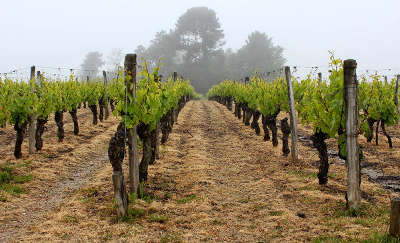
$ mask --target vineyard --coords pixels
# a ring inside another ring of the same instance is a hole
[[[358,85],[353,97],[348,91],[355,86],[346,86],[346,80],[356,81],[355,75],[349,75],[349,64],[331,55],[329,77],[325,79],[308,75],[304,78],[293,77],[288,66],[284,74],[268,80],[258,73],[242,82],[228,79],[212,87],[207,94],[208,100],[199,99],[189,81],[178,77],[176,73],[162,80],[157,67],[150,71],[145,61],[140,67],[141,71],[137,73],[136,55],[127,54],[124,67],[112,78],[82,79],[72,75],[66,80],[49,78],[32,69],[30,81],[5,78],[0,80],[0,224],[0,241],[53,241],[214,242],[399,242],[387,234],[393,231],[393,204],[400,191],[400,140],[398,98],[398,77],[389,80],[377,74],[357,77]],[[355,132],[350,134],[351,96],[354,102]],[[349,137],[356,138],[353,148]]]

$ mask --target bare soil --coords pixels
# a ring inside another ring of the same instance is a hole
[[[23,158],[31,160],[33,180],[26,184],[29,191],[19,197],[7,195],[8,202],[0,203],[0,241],[19,241],[111,242],[309,242],[315,239],[325,240],[330,239],[356,240],[367,239],[375,233],[388,232],[390,198],[396,196],[395,192],[387,190],[364,175],[362,179],[363,207],[357,217],[351,217],[345,212],[346,170],[339,158],[332,153],[328,185],[324,186],[318,185],[317,171],[318,157],[316,150],[308,145],[308,138],[312,131],[310,127],[300,126],[300,132],[304,137],[299,144],[299,161],[294,163],[282,155],[281,139],[278,147],[273,147],[271,142],[263,142],[263,134],[257,136],[249,126],[245,126],[225,107],[215,102],[205,101],[190,101],[182,111],[168,141],[161,149],[161,158],[149,167],[149,180],[145,188],[146,200],[138,199],[129,207],[133,216],[122,222],[117,220],[112,201],[113,195],[111,178],[112,170],[105,156],[109,139],[116,128],[117,120],[107,121],[101,131],[96,131],[96,127],[90,126],[81,129],[88,137],[92,130],[101,135],[92,135],[82,146],[71,137],[72,129],[66,129],[66,140],[62,147],[47,147],[47,153],[58,155],[46,161],[46,155],[40,154]],[[380,146],[361,143],[367,148],[366,163],[380,163],[385,175],[398,175],[399,139],[393,138],[394,150],[387,149],[382,135]],[[329,140],[329,148],[336,152],[335,142]],[[63,185],[70,176],[76,183]],[[39,213],[35,213],[31,205],[36,203]],[[67,148],[74,149],[70,152],[61,153]],[[14,221],[21,222],[19,229]],[[56,140],[55,132],[50,139]],[[9,158],[8,162],[19,163]],[[58,167],[61,175],[56,174]],[[395,128],[389,132],[396,133]],[[0,156],[6,156],[1,151]]]

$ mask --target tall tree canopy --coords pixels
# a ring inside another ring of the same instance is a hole
[[[167,32],[165,31],[158,32],[148,48],[141,45],[135,50],[140,58],[145,58],[150,67],[156,65],[161,58],[162,64],[161,73],[165,76],[169,76],[175,71],[187,78],[189,78],[198,92],[202,93],[206,93],[211,86],[226,78],[239,79],[254,73],[256,69],[261,72],[268,71],[282,67],[285,61],[282,55],[283,49],[279,46],[274,45],[271,39],[264,33],[256,31],[250,34],[244,46],[236,52],[231,49],[223,51],[224,41],[224,34],[216,14],[213,10],[206,7],[195,7],[186,11],[178,20],[174,28]]]
[[[103,60],[103,56],[104,55],[99,52],[89,52],[85,57],[84,61],[81,65],[81,70],[82,68],[81,74],[82,78],[86,78],[86,76],[89,76],[89,78],[93,78],[97,77],[98,73],[99,73],[100,69],[105,63]]]
[[[286,61],[282,54],[283,52],[283,48],[279,46],[275,46],[272,41],[272,38],[270,38],[264,33],[257,31],[255,31],[249,35],[244,46],[238,50],[237,54],[230,57],[234,59],[230,61],[232,65],[231,69],[233,73],[232,74],[236,76],[249,76],[255,72],[256,70],[262,73],[278,69],[282,67]]]
[[[185,58],[188,62],[197,63],[208,60],[217,54],[224,44],[223,40],[224,36],[223,31],[215,12],[207,7],[195,7],[190,9],[178,19],[175,32],[178,37],[180,42],[179,48],[185,52]]]

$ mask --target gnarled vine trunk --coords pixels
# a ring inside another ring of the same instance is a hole
[[[103,122],[104,114],[104,105],[105,107],[104,101],[104,97],[101,97],[99,100],[99,118],[100,122]]]
[[[63,111],[59,111],[55,112],[55,121],[57,125],[58,129],[57,130],[58,141],[61,142],[62,142],[64,138],[63,117]]]
[[[151,149],[152,153],[151,158],[149,162],[150,165],[153,165],[156,159],[157,145],[157,128],[155,129],[154,130],[150,132],[151,140]]]
[[[245,125],[248,126],[250,125],[250,121],[252,116],[252,110],[250,108],[246,106],[246,114]]]
[[[150,130],[150,126],[140,122],[138,126],[137,127],[138,134],[141,140],[142,140],[143,148],[143,156],[141,162],[139,166],[139,181],[142,182],[147,181],[148,173],[148,165],[149,165],[152,158],[151,134]]]
[[[386,132],[385,125],[384,121],[381,121],[381,127],[383,134],[387,137],[389,146],[389,148],[393,148],[392,141],[390,135]]]
[[[367,141],[369,144],[372,140],[373,138],[374,128],[373,130],[374,126],[373,128],[375,121],[376,123],[376,120],[372,118],[368,118],[367,120],[369,129],[371,131],[367,134],[366,135]]]
[[[233,100],[232,97],[228,97],[227,100],[227,107],[230,112],[232,109],[232,104]]]
[[[168,128],[168,117],[167,119],[168,115],[166,114],[161,118],[160,122],[161,130],[162,133],[161,144],[164,144],[167,140],[169,135]]]
[[[93,117],[93,125],[97,125],[97,105],[95,104],[93,105],[89,105],[90,110],[92,111]]]
[[[14,157],[18,159],[22,157],[21,147],[22,145],[28,123],[26,122],[25,122],[21,124],[17,121],[14,126],[14,130],[15,130],[17,134],[14,151]]]
[[[288,156],[288,155],[290,152],[289,146],[288,144],[289,136],[291,132],[291,131],[290,127],[288,123],[288,119],[286,118],[285,118],[281,120],[281,130],[283,135],[282,138],[282,151],[284,156]]]
[[[108,154],[111,164],[113,168],[113,173],[112,178],[114,189],[114,195],[117,212],[118,217],[123,217],[127,213],[128,207],[128,196],[126,190],[126,185],[122,169],[122,165],[126,152],[125,144],[126,140],[125,131],[125,125],[122,123],[120,123],[115,134],[111,139],[109,143]]]
[[[36,130],[35,139],[36,141],[35,146],[37,151],[40,151],[43,147],[43,141],[42,136],[44,132],[45,126],[48,120],[48,118],[47,117],[42,119],[38,118],[36,124]]]
[[[274,147],[278,146],[278,141],[277,128],[276,121],[277,115],[278,115],[280,111],[279,110],[274,114],[266,117],[266,122],[268,126],[271,131],[272,135],[272,143]]]
[[[245,123],[246,117],[247,113],[246,115],[246,109],[247,105],[244,103],[242,103],[241,108],[243,112],[242,121],[244,123]]]
[[[112,113],[113,112],[115,108],[114,101],[115,100],[111,99],[109,101],[111,109]]]
[[[264,134],[264,141],[268,141],[270,140],[270,136],[267,122],[266,116],[262,115],[262,123]]]
[[[378,139],[379,129],[379,125],[380,121],[377,121],[376,125],[376,129],[375,134],[376,132],[375,136],[375,140],[377,146],[379,144]]]
[[[260,135],[260,127],[258,121],[261,115],[261,113],[260,112],[256,110],[257,111],[253,111],[253,120],[251,126],[255,131],[257,135]]]
[[[74,108],[70,111],[69,112],[73,121],[74,127],[74,135],[78,135],[79,133],[79,125],[77,115],[77,110],[78,109]]]
[[[328,156],[327,145],[324,141],[328,138],[327,134],[320,131],[316,131],[311,137],[311,139],[313,142],[314,147],[318,150],[320,161],[319,171],[318,176],[320,186],[321,185],[327,184],[328,180],[328,173],[329,167]]]

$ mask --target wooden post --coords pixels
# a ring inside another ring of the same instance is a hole
[[[320,71],[318,74],[318,81],[321,82],[322,82],[322,74]]]
[[[107,120],[109,116],[109,111],[108,107],[109,103],[109,97],[106,97],[104,100],[105,115],[105,119]],[[104,88],[106,89],[107,85],[108,79],[107,81],[107,76],[106,71],[103,71],[104,84]],[[105,89],[105,92],[106,94],[106,90]]]
[[[30,154],[34,153],[36,142],[36,136],[35,138],[36,132],[36,115],[34,114],[30,114],[29,119],[30,124],[29,129],[29,154]],[[35,66],[32,66],[31,68],[31,72],[30,79],[32,82],[35,78]],[[32,93],[34,92],[34,88],[32,85],[31,92]]]
[[[130,191],[131,194],[139,192],[139,162],[137,144],[137,128],[138,127],[134,126],[128,130],[128,143],[132,146],[129,146],[129,169]],[[128,99],[128,103],[135,103],[136,95],[136,70],[137,58],[136,54],[127,54],[125,58],[125,84],[127,89],[127,93],[131,94],[133,100]],[[127,77],[130,77],[129,81]]]
[[[40,88],[41,86],[41,79],[42,81],[41,72],[39,71],[35,72],[37,73],[36,78],[38,82],[39,86]]]
[[[387,83],[387,76],[384,76],[384,81],[386,85]]]
[[[286,66],[285,69],[285,74],[287,83],[288,93],[289,106],[290,116],[290,124],[292,141],[291,146],[291,150],[292,160],[293,162],[297,160],[297,124],[295,107],[294,100],[294,95],[292,86],[291,75],[290,67]]]
[[[360,205],[361,201],[360,178],[360,172],[358,144],[358,96],[356,70],[357,64],[355,60],[349,59],[344,61],[344,98],[346,110],[346,151],[347,149],[346,163],[348,167],[347,182],[347,193],[348,207],[357,209]]]
[[[173,75],[173,81],[175,82],[177,79],[177,72],[174,72]]]
[[[249,77],[245,77],[245,84],[249,83]]]
[[[395,237],[400,237],[400,198],[395,198],[391,200],[391,206],[390,223],[390,227],[389,231],[390,235],[394,236]]]
[[[159,152],[160,144],[160,133],[161,129],[160,125],[160,121],[158,121],[156,125],[156,132],[155,130],[156,135],[154,136],[156,136],[155,153],[155,158],[158,159],[160,158]],[[156,81],[159,83],[159,87],[161,86],[161,82],[162,76],[160,75],[157,79]]]
[[[399,106],[399,102],[398,98],[399,94],[398,95],[399,85],[400,75],[398,75],[397,74],[396,79],[397,77],[396,82],[395,94],[394,103],[395,103],[398,114],[400,115]]]

